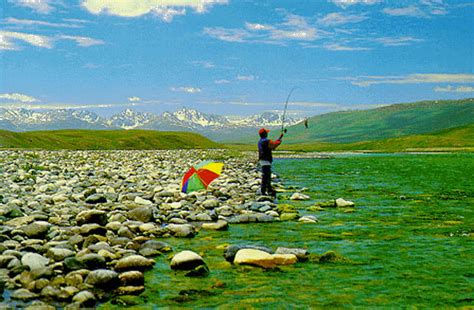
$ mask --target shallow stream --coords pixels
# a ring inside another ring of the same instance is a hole
[[[305,193],[311,196],[311,201],[295,202],[285,201],[285,194],[281,195],[279,201],[297,205],[301,214],[314,214],[320,219],[318,224],[289,222],[231,225],[227,232],[202,231],[193,239],[165,239],[175,251],[192,250],[201,254],[211,270],[210,275],[204,278],[190,278],[170,270],[166,255],[158,257],[155,268],[146,274],[146,291],[136,301],[139,308],[179,307],[188,308],[220,307],[225,308],[292,308],[356,306],[363,307],[460,307],[474,305],[474,183],[471,175],[474,170],[474,154],[407,154],[401,155],[371,154],[367,155],[337,155],[331,159],[289,159],[277,160],[274,168],[285,187],[306,188]],[[275,249],[279,246],[307,248],[309,252],[320,254],[332,249],[351,261],[343,263],[321,264],[306,262],[270,271],[257,268],[233,266],[222,258],[224,244],[251,244],[264,245]],[[316,213],[305,210],[318,201],[325,201],[339,197],[356,202],[355,212],[350,213],[345,209],[327,209]],[[109,302],[102,307],[113,308],[118,306]]]

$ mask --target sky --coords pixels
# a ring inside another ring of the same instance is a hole
[[[270,111],[281,111],[291,89],[295,88],[289,100],[289,113],[301,116],[309,116],[338,110],[370,108],[388,104],[426,100],[474,98],[474,3],[470,0],[275,0],[271,1],[259,0],[0,0],[0,107],[21,107],[33,109],[58,108],[88,109],[106,117],[127,108],[149,112],[174,111],[183,107],[194,108],[206,113],[226,115],[247,115]]]

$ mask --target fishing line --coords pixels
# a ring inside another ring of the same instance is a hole
[[[298,87],[294,86],[290,91],[287,97],[286,101],[282,118],[282,124],[281,131],[282,133],[286,133],[287,131],[286,127],[285,129],[284,126],[286,113],[289,101],[290,98],[294,90],[298,88]]]

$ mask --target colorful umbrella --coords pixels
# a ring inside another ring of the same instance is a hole
[[[183,177],[181,185],[181,191],[185,193],[189,193],[195,191],[207,188],[209,184],[221,174],[224,163],[208,161],[203,161],[197,165],[192,167],[187,171]]]

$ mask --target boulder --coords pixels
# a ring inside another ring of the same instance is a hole
[[[122,286],[143,286],[144,284],[144,276],[142,272],[138,271],[128,271],[120,274],[119,277]]]
[[[290,198],[290,200],[309,200],[310,198],[310,196],[300,193],[297,192],[293,194]]]
[[[337,207],[343,207],[341,208],[348,207],[354,207],[355,205],[355,203],[351,201],[347,201],[341,198],[337,198],[335,202]]]
[[[136,198],[135,196],[134,202],[141,205],[151,206],[153,203],[152,201],[142,198],[138,196]]]
[[[213,223],[203,223],[201,227],[202,229],[211,230],[217,230],[219,231],[228,229],[228,222],[223,220],[218,220],[217,222]]]
[[[24,226],[20,228],[29,238],[38,239],[42,239],[45,237],[48,232],[51,225],[50,223],[43,221],[37,221],[30,224]]]
[[[250,249],[242,249],[237,252],[234,259],[234,264],[241,264],[257,266],[265,268],[273,268],[277,265],[273,256],[273,255],[266,252],[254,249]]]
[[[272,256],[276,265],[288,265],[295,264],[298,260],[296,255],[292,254],[273,254]]]
[[[93,204],[106,203],[107,202],[107,198],[102,194],[95,194],[88,196],[85,201],[85,202],[89,204]]]
[[[15,290],[11,295],[12,300],[13,299],[24,300],[29,300],[34,299],[38,297],[38,295],[26,289],[23,288]]]
[[[176,237],[180,237],[189,238],[194,237],[195,233],[195,231],[194,226],[193,226],[189,224],[169,224],[167,227],[171,234]]]
[[[138,207],[131,210],[127,214],[130,219],[146,223],[149,222],[153,221],[153,212],[151,208],[149,207],[143,206],[145,207]]]
[[[205,265],[205,263],[201,256],[196,253],[195,252],[186,250],[178,253],[174,255],[171,261],[170,267],[174,270],[192,270],[201,265]]]
[[[155,262],[151,259],[148,259],[142,256],[138,255],[129,255],[131,256],[124,257],[117,261],[116,266],[115,264],[115,269],[119,271],[135,270],[139,270],[140,271],[152,268]]]
[[[64,248],[58,248],[52,247],[54,248],[49,248],[46,254],[46,256],[54,260],[55,261],[62,261],[67,257],[74,256],[75,254],[75,252],[71,250]]]
[[[88,307],[92,308],[95,305],[96,301],[94,294],[89,291],[81,291],[74,296],[72,300],[77,303],[82,307]]]
[[[275,254],[295,254],[299,261],[303,261],[307,260],[309,254],[307,250],[306,249],[298,248],[294,248],[278,247],[276,251],[275,250]]]
[[[225,259],[230,262],[233,262],[236,254],[239,250],[244,249],[254,249],[266,252],[267,253],[271,254],[274,252],[269,248],[261,246],[245,245],[230,245],[225,249],[224,254]]]
[[[83,211],[79,213],[76,217],[77,226],[78,225],[88,224],[92,224],[94,223],[103,226],[107,224],[107,214],[105,211],[97,210],[86,210],[88,211]]]
[[[119,284],[119,277],[118,273],[112,270],[104,269],[98,269],[90,272],[86,278],[85,283],[92,285],[95,287],[108,290],[117,287]]]
[[[22,256],[21,261],[22,265],[29,266],[30,270],[41,269],[45,268],[48,264],[49,263],[49,259],[42,256],[42,255],[35,253],[27,253]]]
[[[105,268],[106,264],[106,262],[105,258],[98,254],[93,253],[89,253],[78,257],[78,261],[86,266],[86,268],[90,270],[101,269]]]

